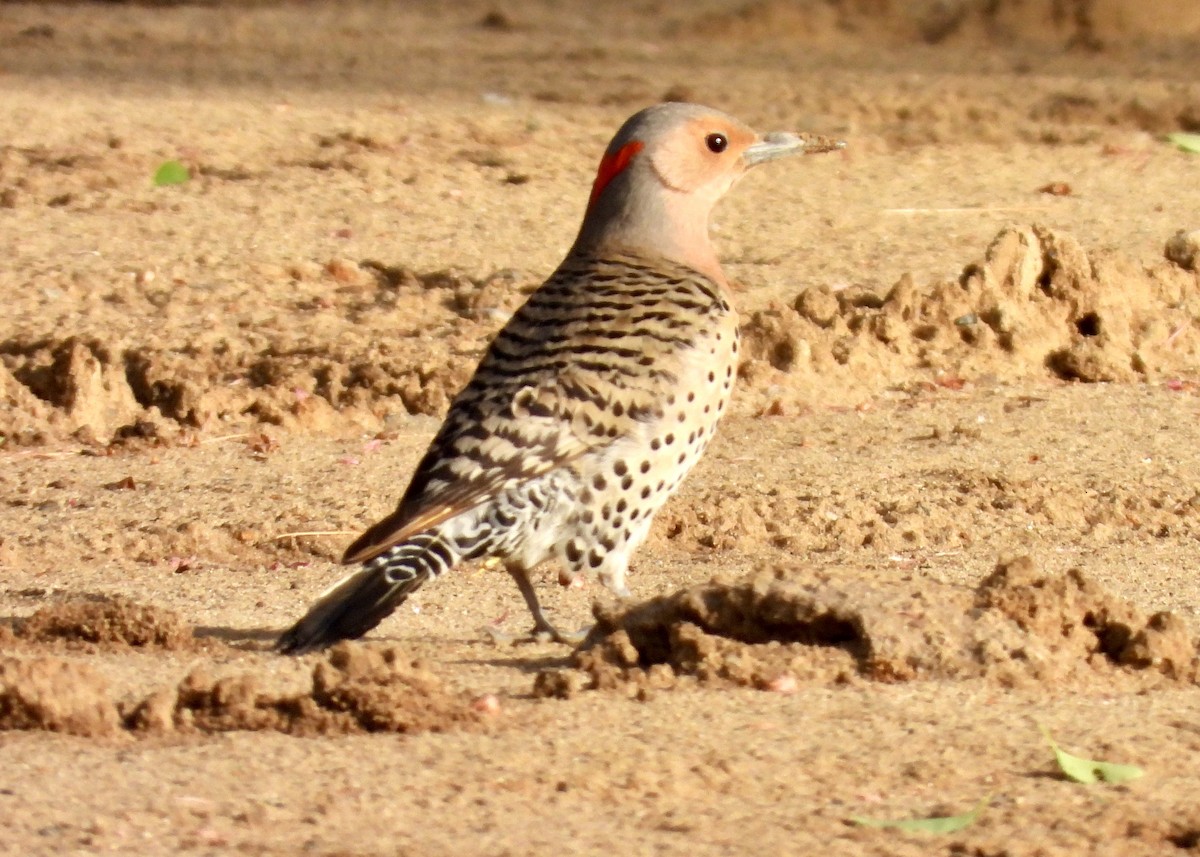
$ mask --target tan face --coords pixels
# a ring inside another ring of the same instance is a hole
[[[690,119],[671,131],[648,152],[650,163],[657,177],[670,189],[687,194],[699,193],[707,197],[719,197],[744,173],[746,166],[742,158],[744,152],[758,140],[757,135],[748,128],[726,117],[714,116]]]

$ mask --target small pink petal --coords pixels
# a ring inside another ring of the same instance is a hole
[[[798,683],[795,677],[789,674],[783,674],[766,683],[764,689],[770,692],[785,694],[792,694],[797,692],[799,688]]]
[[[481,696],[473,700],[471,704],[472,708],[481,713],[490,716],[498,715],[501,711],[501,706],[497,697],[493,694],[488,693]]]

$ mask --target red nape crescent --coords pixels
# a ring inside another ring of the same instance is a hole
[[[644,144],[638,140],[626,144],[612,154],[606,153],[601,160],[589,199],[588,210],[590,211],[605,188],[612,180],[628,166],[634,156],[644,148]]]

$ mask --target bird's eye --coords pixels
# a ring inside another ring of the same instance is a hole
[[[728,147],[728,140],[723,134],[717,133],[711,133],[706,136],[705,141],[707,148],[714,153],[722,153]]]

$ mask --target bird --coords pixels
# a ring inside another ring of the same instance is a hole
[[[583,573],[625,598],[630,557],[647,536],[652,519],[704,452],[730,399],[738,367],[739,321],[708,230],[711,209],[748,169],[783,156],[837,150],[845,144],[816,134],[759,133],[719,109],[670,101],[639,110],[620,127],[601,157],[577,237],[562,263],[493,337],[468,384],[458,393],[395,509],[349,545],[342,561],[358,568],[328,589],[275,644],[282,653],[299,654],[367,634],[424,584],[469,559],[497,562],[512,576],[535,622],[529,638],[574,645],[581,635],[564,634],[549,621],[540,605],[530,574],[541,562],[557,558],[568,581]]]

